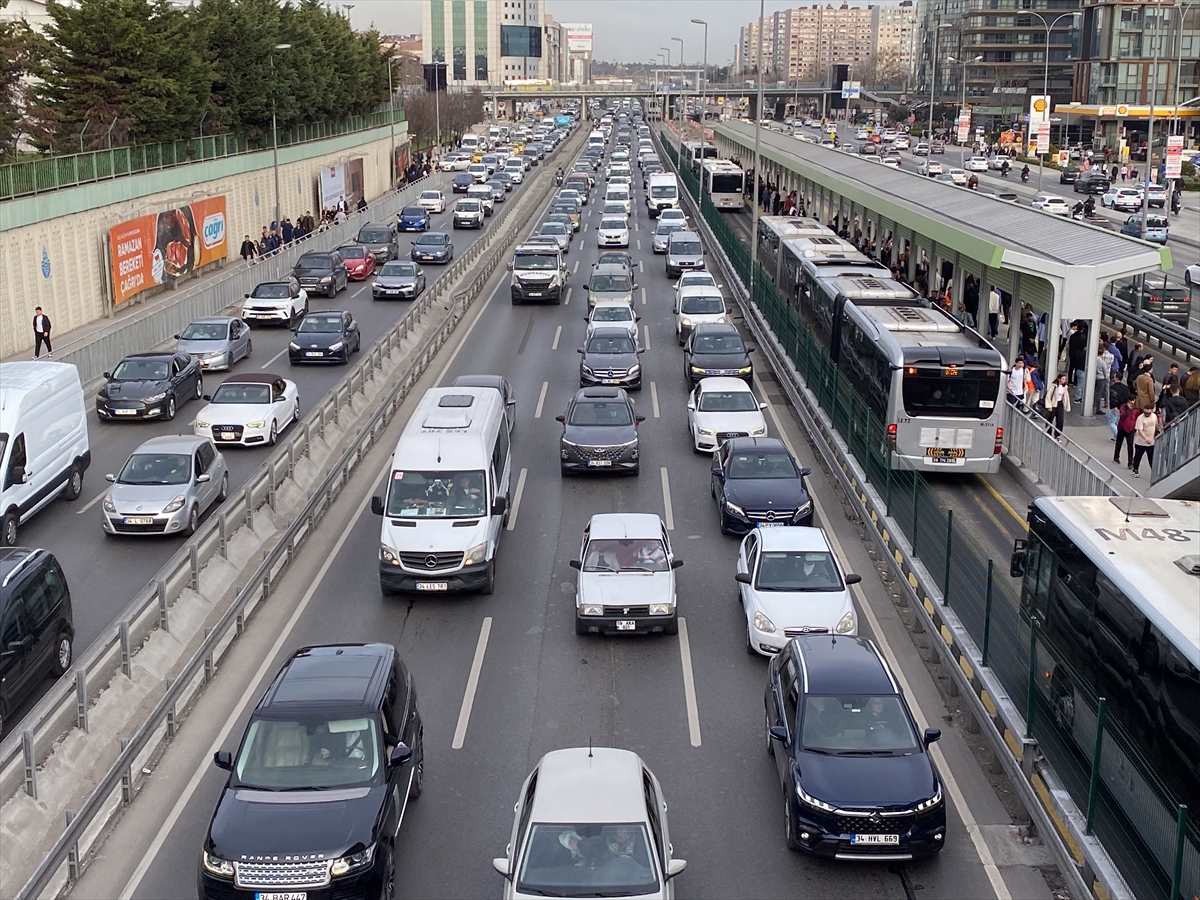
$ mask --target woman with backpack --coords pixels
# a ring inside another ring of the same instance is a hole
[[[1134,477],[1139,477],[1139,468],[1143,455],[1147,458],[1149,465],[1153,466],[1154,447],[1155,439],[1162,429],[1162,425],[1153,407],[1144,407],[1135,422],[1134,444],[1135,454],[1133,459],[1132,468]]]
[[[1122,446],[1126,447],[1127,468],[1132,469],[1134,449],[1133,442],[1139,411],[1132,396],[1125,404],[1121,411],[1117,426],[1118,430],[1114,452],[1114,463],[1120,463],[1121,450]]]

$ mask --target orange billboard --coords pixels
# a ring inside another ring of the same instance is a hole
[[[191,273],[227,255],[226,201],[224,196],[203,200],[163,212],[140,217],[108,229],[114,305],[119,305],[139,293]]]

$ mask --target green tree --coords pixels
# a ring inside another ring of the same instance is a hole
[[[24,76],[28,73],[32,55],[32,32],[23,20],[2,18],[0,22],[0,158],[14,153],[21,133],[26,104],[27,86]],[[0,10],[8,5],[8,0],[0,0]]]

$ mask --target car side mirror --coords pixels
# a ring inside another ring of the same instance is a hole
[[[635,418],[635,423],[640,423],[646,420],[646,415],[637,415]]]
[[[923,745],[927,748],[933,743],[939,740],[942,734],[940,729],[934,728],[927,728],[924,733],[923,740]]]
[[[684,564],[684,561],[680,559],[673,559],[671,562],[670,567],[672,570],[681,568]]]
[[[405,743],[400,742],[392,750],[388,760],[388,766],[392,768],[398,767],[411,760],[413,756],[413,751]]]
[[[115,474],[105,474],[105,480],[111,483],[115,483],[116,479]]]
[[[111,379],[111,373],[106,371],[102,373],[103,377],[106,379]]]
[[[180,334],[175,334],[173,335],[174,339],[179,340],[180,338]]]
[[[581,570],[582,568],[582,564],[580,560],[569,560],[569,566],[574,569]]]
[[[742,573],[740,572],[735,574],[735,581],[739,583],[750,585],[752,582],[751,576],[747,573]]]
[[[711,474],[718,478],[723,478],[723,470],[718,459],[714,456],[711,468]]]
[[[583,354],[585,353],[585,350],[582,348],[578,348],[576,353]]]
[[[510,864],[508,859],[504,857],[492,859],[493,868],[507,880],[511,880]]]
[[[233,767],[233,760],[231,751],[216,751],[213,756],[213,762],[217,767],[227,771],[232,771]]]
[[[503,515],[507,508],[507,497],[501,496],[495,499],[492,506],[491,513],[493,515]]]
[[[196,483],[208,483],[211,479],[211,474],[207,473],[202,473],[196,477]]]
[[[585,290],[589,290],[590,292],[590,284],[586,283],[581,287]]]
[[[861,583],[862,579],[861,575],[850,573],[845,576],[845,584],[850,585]]]
[[[687,865],[686,860],[680,859],[672,859],[667,865],[666,879],[670,880],[683,872]]]
[[[384,507],[383,498],[378,496],[373,496],[371,500],[371,512],[376,515],[380,516],[384,515]]]
[[[807,467],[802,467],[800,470],[801,477],[808,477],[811,473],[811,468]]]
[[[759,407],[760,411],[766,411],[768,407],[768,406],[765,402],[763,403],[759,403]]]
[[[755,352],[756,348],[752,347],[747,347],[746,349],[746,353],[748,354],[753,353]]]
[[[508,271],[513,271],[514,267],[513,263],[509,262],[506,267]]]
[[[769,730],[770,737],[773,739],[785,744],[789,742],[789,736],[787,728],[783,726],[772,726]]]

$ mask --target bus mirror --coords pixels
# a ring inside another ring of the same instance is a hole
[[[1023,577],[1025,570],[1025,562],[1027,550],[1027,539],[1015,539],[1013,551],[1010,561],[1010,576],[1014,578]]]

